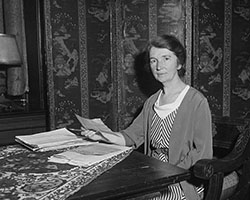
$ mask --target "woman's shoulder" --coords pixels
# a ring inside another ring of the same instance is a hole
[[[161,89],[160,89],[147,98],[146,102],[148,102],[156,100],[159,95],[161,91]]]
[[[207,99],[202,92],[201,92],[195,88],[190,86],[190,87],[183,100],[182,107],[182,108],[189,109],[193,107],[195,109],[199,107],[205,107],[209,108],[209,104]]]
[[[160,89],[154,93],[146,99],[144,103],[144,107],[151,106],[153,104],[154,104],[158,97],[161,91],[161,89]]]
[[[193,100],[195,99],[199,101],[207,100],[207,98],[203,95],[205,94],[203,94],[198,90],[195,88],[191,86],[190,87],[187,93],[187,96]]]

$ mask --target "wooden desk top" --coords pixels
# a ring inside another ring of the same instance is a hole
[[[93,200],[102,199],[113,199],[117,200],[130,198],[158,191],[167,187],[168,185],[189,179],[191,175],[189,171],[177,167],[160,161],[156,159],[147,156],[138,152],[134,151],[127,158],[110,169],[90,183],[68,198],[69,200],[82,199],[95,199]]]

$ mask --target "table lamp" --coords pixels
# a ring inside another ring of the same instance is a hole
[[[0,33],[0,71],[4,71],[6,76],[7,72],[6,73],[7,67],[11,67],[20,66],[22,63],[21,57],[19,51],[17,44],[15,35],[8,34],[4,34]],[[4,94],[5,92],[3,88],[5,87],[6,89],[6,78],[3,77],[4,73],[1,73],[0,80],[1,85],[0,86],[0,102],[2,102],[4,97]]]
[[[0,34],[0,69],[9,65],[20,65],[22,62],[19,52],[15,36],[14,35],[6,34]]]

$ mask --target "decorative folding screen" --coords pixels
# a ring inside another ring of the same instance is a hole
[[[250,27],[250,1],[233,0],[209,1],[201,0],[203,1],[194,0],[194,45],[193,85],[202,92],[208,99],[213,115],[218,118],[227,117],[231,120],[235,120],[250,119]]]
[[[45,0],[46,30],[46,35],[48,78],[48,95],[50,122],[50,128],[53,129],[66,126],[75,123],[74,113],[91,118],[99,117],[110,127],[114,130],[125,128],[133,119],[145,100],[146,96],[139,86],[150,87],[150,83],[144,82],[144,85],[138,82],[137,73],[134,67],[138,54],[150,38],[158,34],[169,33],[174,34],[186,44],[188,53],[187,70],[187,82],[191,82],[191,5],[190,1],[180,0],[164,1],[166,0],[142,0],[138,1],[126,0],[106,0],[100,1],[94,0],[66,0],[62,1],[52,0]]]

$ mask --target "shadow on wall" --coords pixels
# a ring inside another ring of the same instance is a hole
[[[154,93],[162,87],[161,83],[155,80],[149,66],[148,65],[146,52],[144,51],[136,55],[135,58],[134,64],[135,72],[137,80],[138,86],[142,93],[148,97]]]

